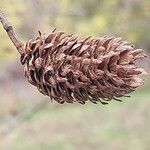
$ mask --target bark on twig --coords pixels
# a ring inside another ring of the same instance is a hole
[[[20,54],[23,54],[24,52],[24,47],[23,49],[24,44],[18,40],[18,39],[15,33],[11,24],[7,19],[1,10],[0,11],[0,22],[2,23],[3,27],[6,31],[9,37]]]

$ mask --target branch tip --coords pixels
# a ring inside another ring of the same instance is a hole
[[[0,22],[1,22],[3,27],[7,33],[9,37],[20,54],[23,54],[24,52],[24,47],[23,49],[24,45],[24,44],[18,40],[18,39],[15,33],[11,24],[5,16],[3,12],[0,10]]]

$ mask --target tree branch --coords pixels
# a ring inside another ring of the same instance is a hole
[[[18,127],[23,123],[34,114],[42,109],[48,104],[47,101],[41,101],[36,104],[30,107],[29,107],[21,112],[15,117],[10,117],[9,121],[5,127],[0,130],[0,140],[1,140],[7,136],[11,133]]]
[[[9,37],[20,54],[23,54],[24,52],[24,47],[23,49],[24,44],[18,40],[18,39],[14,31],[12,26],[5,16],[1,10],[0,11],[0,22],[2,23],[3,27],[6,31]]]

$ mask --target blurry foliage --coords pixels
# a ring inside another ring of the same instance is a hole
[[[25,40],[29,40],[29,38],[33,38],[37,34],[37,30],[42,30],[42,32],[50,32],[52,29],[57,28],[60,30],[63,30],[70,33],[74,33],[78,34],[82,36],[93,35],[97,36],[110,35],[114,35],[121,36],[126,39],[137,44],[139,46],[148,50],[150,47],[149,39],[150,41],[150,34],[147,33],[150,29],[150,4],[149,0],[108,0],[110,1],[102,0],[47,0],[25,0],[27,1],[19,0],[4,0],[0,1],[0,5],[3,10],[11,21],[20,37]],[[0,52],[0,60],[8,60],[8,58],[15,57],[16,52],[11,50],[14,49],[1,26],[0,28],[0,37],[1,41]]]

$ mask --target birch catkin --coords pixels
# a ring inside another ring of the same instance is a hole
[[[26,43],[25,48],[24,54],[21,55],[21,62],[25,67],[25,76],[30,83],[37,87],[40,92],[48,96],[59,103],[63,103],[65,102],[69,103],[78,102],[82,104],[89,100],[94,103],[101,102],[102,104],[106,104],[113,99],[115,100],[119,100],[118,98],[126,95],[133,91],[143,83],[143,80],[138,76],[144,72],[144,70],[136,66],[136,60],[140,58],[145,56],[142,49],[137,49],[131,44],[123,40],[119,37],[103,37],[99,38],[89,37],[82,39],[73,35],[69,35],[63,32],[58,32],[54,30],[54,31],[47,36],[40,33],[38,37],[34,40],[31,40]]]

